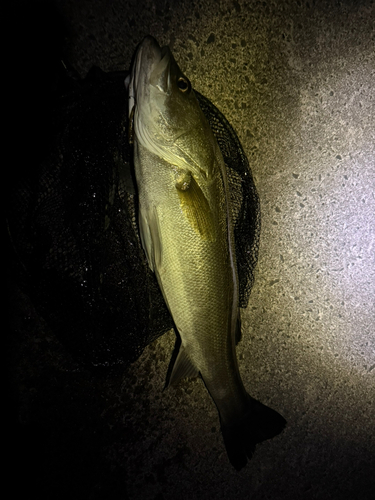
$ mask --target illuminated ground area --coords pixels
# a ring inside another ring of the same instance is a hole
[[[25,468],[33,461],[32,448],[43,449],[41,466],[35,468],[36,482],[74,498],[171,499],[177,498],[326,499],[368,499],[374,486],[375,358],[375,167],[374,42],[375,11],[373,1],[351,2],[283,2],[161,2],[157,8],[150,2],[78,2],[61,0],[55,3],[68,28],[66,51],[72,64],[83,76],[94,63],[107,71],[128,68],[136,44],[148,33],[171,47],[176,59],[199,92],[210,98],[234,126],[248,156],[261,201],[262,229],[258,268],[248,309],[243,314],[243,339],[238,348],[241,374],[250,394],[284,414],[289,426],[280,436],[259,446],[249,466],[237,474],[227,461],[215,409],[201,381],[186,381],[175,389],[161,392],[174,339],[168,334],[149,347],[125,375],[99,377],[79,369],[39,319],[30,323],[18,318],[20,336],[21,414],[23,422],[32,427],[32,435],[26,434]],[[22,311],[32,310],[26,299]]]

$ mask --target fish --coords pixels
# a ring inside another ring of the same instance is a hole
[[[240,375],[236,353],[236,343],[241,336],[238,277],[229,187],[225,164],[217,141],[199,105],[190,81],[180,69],[168,45],[161,48],[153,36],[146,36],[136,49],[130,71],[124,83],[128,92],[129,139],[133,146],[133,160],[138,199],[138,220],[141,243],[150,269],[154,272],[177,331],[176,355],[172,357],[166,386],[176,385],[182,378],[200,376],[217,408],[224,443],[230,463],[239,471],[253,455],[257,443],[271,438],[283,431],[286,421],[279,413],[256,400],[247,393]]]

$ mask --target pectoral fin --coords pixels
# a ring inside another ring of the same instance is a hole
[[[207,200],[202,190],[190,172],[183,171],[178,174],[176,182],[176,186],[180,201],[180,205],[183,212],[193,229],[205,240],[215,240],[215,229],[213,213]]]
[[[140,209],[139,216],[140,235],[143,249],[144,249],[149,266],[153,272],[161,266],[162,249],[161,240],[160,227],[156,209],[154,206],[151,210],[144,210]]]

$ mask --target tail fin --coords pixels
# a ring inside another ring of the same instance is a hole
[[[254,453],[256,444],[265,440],[272,438],[281,432],[286,425],[286,421],[279,413],[249,396],[249,409],[245,416],[239,421],[235,423],[227,424],[222,424],[222,433],[227,453],[229,460],[235,469],[239,470],[243,468]]]

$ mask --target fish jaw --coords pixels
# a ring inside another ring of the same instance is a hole
[[[161,56],[161,49],[157,41],[152,36],[146,36],[138,46],[135,52],[130,74],[125,78],[125,87],[129,94],[129,102],[128,109],[129,117],[136,102],[141,101],[145,103],[150,98],[146,96],[149,91],[150,76],[155,66],[160,62]]]
[[[128,92],[128,113],[134,122],[134,126],[138,132],[138,136],[142,136],[141,129],[146,126],[146,123],[151,124],[156,121],[154,100],[156,100],[159,108],[163,108],[165,98],[170,92],[170,65],[173,57],[168,47],[161,48],[158,43],[153,37],[148,35],[142,41],[138,46],[135,52],[130,74],[125,78],[125,86]]]

